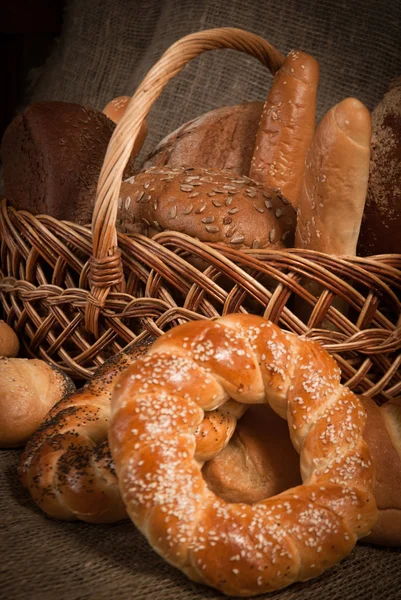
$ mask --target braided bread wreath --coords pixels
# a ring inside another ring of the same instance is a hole
[[[340,384],[340,372],[335,362],[319,344],[282,331],[271,323],[252,315],[230,315],[216,320],[192,322],[172,329],[153,344],[146,356],[138,358],[116,382],[112,396],[112,417],[109,430],[109,441],[123,500],[130,518],[162,557],[195,581],[210,585],[228,595],[248,596],[270,591],[317,576],[349,553],[359,538],[367,535],[378,515],[372,491],[375,473],[368,448],[362,437],[366,417],[362,404],[350,390]],[[196,442],[194,434],[203,418],[205,411],[223,407],[230,397],[243,404],[268,402],[278,414],[287,419],[293,445],[299,451],[303,485],[252,505],[227,503],[208,489],[195,458]]]
[[[155,338],[133,344],[129,352],[122,352],[106,362],[83,388],[66,396],[53,407],[40,427],[30,440],[22,454],[19,465],[20,479],[38,506],[51,517],[66,520],[81,520],[93,523],[112,523],[128,517],[122,501],[107,438],[111,392],[118,377],[146,351]],[[200,466],[218,454],[228,443],[236,427],[237,419],[245,412],[246,406],[231,400],[220,409],[207,413],[195,432],[196,446],[195,458]]]

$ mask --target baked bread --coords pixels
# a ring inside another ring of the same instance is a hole
[[[219,108],[211,111],[183,125],[162,140],[144,162],[143,169],[147,169],[152,166],[187,167],[199,167],[209,169],[221,169],[237,175],[249,175],[249,172],[256,135],[263,105],[261,102],[249,102],[237,105]]]
[[[371,123],[370,113],[362,103],[353,98],[347,98],[334,107],[323,117],[316,131],[307,155],[303,181],[299,201],[295,242],[296,248],[304,248],[324,252],[328,254],[355,256],[357,243],[365,204],[369,170]]]
[[[118,123],[125,112],[128,104],[131,98],[128,96],[119,96],[110,101],[104,108],[103,111],[104,114],[115,123]]]
[[[153,339],[133,344],[129,353],[120,353],[105,363],[83,388],[63,398],[51,411],[28,443],[20,459],[19,470],[20,479],[40,508],[51,517],[66,520],[81,520],[94,523],[111,523],[127,518],[125,507],[121,499],[113,462],[108,445],[107,436],[110,407],[110,396],[117,377],[146,352]],[[196,461],[201,465],[221,451],[226,445],[235,429],[237,420],[244,412],[246,407],[232,400],[221,409],[205,415],[196,432]]]
[[[360,401],[350,390],[340,385],[340,372],[335,362],[319,344],[282,331],[270,322],[252,315],[231,315],[211,321],[197,321],[178,326],[156,340],[145,357],[141,357],[120,377],[113,390],[109,441],[123,500],[130,518],[159,554],[193,580],[207,584],[230,596],[248,596],[268,592],[318,575],[349,553],[358,539],[369,532],[377,517],[373,494],[374,470],[367,444],[361,439],[366,417]],[[220,409],[229,398],[245,404],[268,403],[279,414],[287,418],[293,444],[300,453],[300,468],[304,484],[277,496],[253,505],[227,503],[208,490],[196,459],[195,432],[206,410]]]
[[[7,199],[17,210],[26,210],[34,214],[44,214],[86,225],[91,221],[98,179],[108,144],[116,125],[100,111],[92,108],[65,102],[41,102],[27,106],[24,111],[13,120],[4,133],[1,149],[3,166],[4,188]],[[125,171],[126,178],[135,172],[133,159],[130,159]]]
[[[251,504],[278,494],[302,483],[299,465],[299,456],[291,442],[286,421],[275,413],[268,405],[254,405],[249,407],[244,416],[238,421],[236,429],[229,442],[219,454],[204,464],[202,472],[208,487],[216,494],[224,500],[231,503],[238,503],[243,502]]]
[[[107,442],[107,434],[110,406],[110,395],[117,376],[121,373],[139,356],[147,351],[150,341],[133,345],[130,353],[122,353],[105,362],[83,388],[62,398],[52,410],[26,446],[19,463],[19,475],[23,484],[29,491],[33,499],[43,511],[53,518],[68,520],[80,519],[88,522],[99,523],[115,522],[126,517],[126,511],[120,497],[117,481]]]
[[[358,255],[365,256],[393,253],[401,254],[401,103],[401,77],[392,83],[389,90],[373,111],[372,116],[372,149],[365,211],[363,217],[358,245]]]
[[[12,328],[7,324],[4,321],[0,320],[0,357],[15,357],[18,355],[19,347],[19,341],[17,336]]]
[[[285,421],[281,419],[266,406],[251,406],[239,421],[235,432],[228,444],[219,454],[203,466],[203,474],[210,489],[228,502],[255,503],[300,484],[299,457],[292,445]],[[367,419],[363,436],[369,447],[376,466],[376,477],[374,493],[378,509],[378,518],[369,536],[362,541],[387,546],[401,546],[401,402],[391,401],[379,408],[372,399],[360,397],[367,414]]]
[[[278,189],[297,208],[301,188],[307,151],[311,143],[315,128],[316,96],[319,77],[319,66],[316,60],[305,52],[291,51],[277,72],[263,109],[257,133],[249,174],[250,178],[266,186]]]
[[[120,121],[126,110],[128,104],[131,99],[129,96],[121,96],[114,99],[107,104],[103,110],[103,113],[116,124]],[[138,135],[136,139],[132,150],[131,155],[134,159],[138,155],[145,141],[147,134],[147,120],[145,119],[141,127]]]
[[[117,226],[120,231],[129,233],[134,232],[150,235],[156,231],[169,230],[182,232],[206,242],[220,242],[228,244],[237,249],[242,247],[262,248],[266,247],[281,248],[292,245],[296,219],[295,211],[288,201],[275,191],[263,187],[244,176],[238,177],[222,171],[180,167],[153,167],[139,173],[122,184],[120,192]]]
[[[37,359],[7,358],[0,358],[0,448],[23,446],[39,426],[52,407],[67,393],[71,392],[74,388],[72,381],[61,371],[41,360]]]

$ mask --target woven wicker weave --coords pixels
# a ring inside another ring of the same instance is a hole
[[[0,214],[1,251],[0,296],[5,317],[18,333],[28,355],[41,357],[59,366],[76,379],[86,379],[108,357],[148,333],[159,335],[170,327],[189,320],[208,318],[239,311],[260,314],[287,329],[319,340],[338,361],[347,384],[356,391],[383,401],[401,394],[401,255],[389,255],[366,258],[339,258],[311,251],[236,250],[221,244],[205,244],[183,234],[164,232],[151,239],[138,235],[117,234],[115,225],[118,196],[122,174],[141,124],[166,83],[192,59],[202,52],[216,48],[230,48],[249,53],[266,65],[274,74],[285,58],[260,37],[237,29],[216,29],[187,36],[170,47],[140,85],[112,136],[100,175],[96,202],[91,229],[43,215],[37,216],[15,210],[3,201]],[[309,283],[320,284],[318,297],[311,295]],[[341,297],[341,312],[335,307]]]

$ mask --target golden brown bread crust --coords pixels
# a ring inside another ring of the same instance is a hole
[[[108,103],[103,110],[104,114],[115,123],[119,122],[124,114],[131,97],[127,96],[119,96]],[[145,119],[141,126],[133,147],[131,154],[131,159],[134,159],[139,153],[145,141],[147,134],[147,120]]]
[[[299,198],[295,247],[316,250],[330,254],[355,256],[357,244],[365,203],[369,169],[371,122],[370,113],[362,103],[353,98],[348,98],[335,106],[325,115],[317,128],[307,155],[301,192]]]
[[[99,523],[114,522],[126,518],[126,511],[121,499],[114,467],[107,440],[111,392],[117,377],[127,369],[136,359],[147,351],[152,340],[134,344],[129,353],[122,353],[105,362],[83,389],[68,394],[51,410],[46,419],[30,441],[21,457],[19,468],[20,479],[40,508],[51,517],[66,520],[80,519],[88,522]],[[215,410],[205,416],[196,433],[197,447],[196,458],[199,463],[208,460],[225,447],[235,429],[237,420],[246,408],[232,400],[221,410]],[[146,370],[141,376],[145,384],[147,380]]]
[[[203,419],[195,433],[196,441],[196,458],[199,464],[211,459],[222,451],[226,447],[235,431],[237,423],[237,419],[244,414],[246,407],[232,400],[226,403],[222,409],[206,412]]]
[[[75,389],[71,380],[61,371],[39,359],[5,358],[0,358],[0,448],[23,446],[39,426],[51,408],[67,393]]]
[[[204,242],[220,242],[228,244],[237,249],[244,247],[262,248],[269,247],[277,249],[292,245],[296,216],[294,209],[280,194],[255,183],[245,176],[238,177],[221,171],[196,168],[183,168],[155,167],[139,173],[121,185],[117,219],[118,229],[123,232],[138,232],[147,234],[153,231],[170,230],[182,232],[197,238]]]
[[[121,500],[113,464],[107,442],[107,434],[110,406],[110,395],[116,379],[136,358],[148,350],[151,341],[133,345],[129,354],[121,353],[105,363],[82,389],[65,397],[51,410],[46,419],[27,445],[20,459],[19,470],[20,479],[40,508],[51,517],[68,520],[80,519],[88,522],[101,523],[113,522],[125,518],[126,514],[124,506]]]
[[[112,397],[112,417],[109,432],[109,441],[123,499],[130,517],[158,553],[193,579],[210,585],[230,595],[249,596],[269,591],[316,576],[349,553],[358,539],[368,533],[377,516],[373,495],[374,469],[367,446],[362,437],[366,415],[360,402],[351,391],[340,385],[340,372],[333,359],[316,343],[282,331],[270,322],[250,315],[232,315],[211,321],[198,321],[175,327],[156,341],[148,352],[126,371],[115,385]],[[195,456],[195,434],[205,411],[221,407],[229,398],[247,404],[268,402],[277,413],[287,418],[294,446],[301,451],[300,462],[304,484],[255,505],[228,504],[208,490]],[[149,375],[144,386],[142,374],[145,369]]]
[[[18,353],[19,349],[19,341],[17,336],[13,329],[7,324],[4,321],[0,320],[0,357],[16,357]]]
[[[298,456],[291,443],[284,421],[265,406],[252,406],[238,423],[236,431],[227,446],[215,457],[203,466],[203,472],[206,482],[210,488],[228,502],[257,502],[299,484],[300,480]],[[369,535],[361,541],[388,546],[401,546],[401,402],[391,401],[379,408],[372,399],[360,397],[367,413],[367,421],[363,436],[369,447],[376,466],[376,478],[374,493],[378,509],[378,519]]]
[[[262,112],[258,130],[249,174],[251,178],[268,187],[277,188],[297,208],[301,187],[306,155],[314,133],[315,127],[316,96],[319,77],[319,66],[316,60],[307,54],[299,51],[291,51],[277,72]]]
[[[278,416],[269,406],[251,406],[239,421],[235,432],[228,444],[220,453],[203,466],[202,473],[209,488],[216,494],[228,502],[234,503],[241,502],[252,504],[280,493],[302,483],[299,468],[299,456],[292,445],[288,432],[288,426],[285,420]]]
[[[401,546],[401,402],[392,400],[379,408],[371,399],[362,399],[368,416],[364,435],[376,464],[376,480],[374,492],[379,512],[378,520],[366,541],[382,545]]]
[[[237,105],[219,108],[209,112],[185,124],[164,138],[147,158],[144,164],[143,170],[152,166],[189,167],[196,167],[227,170],[236,175],[249,175],[250,165],[263,103],[259,102],[249,102]]]
[[[127,106],[131,98],[128,96],[119,96],[110,101],[104,108],[103,111],[104,114],[115,123],[118,123],[124,114]]]

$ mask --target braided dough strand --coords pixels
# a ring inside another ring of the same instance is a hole
[[[126,510],[121,498],[113,462],[108,445],[107,434],[109,425],[111,392],[117,377],[148,350],[149,343],[142,343],[133,347],[130,353],[121,353],[105,363],[84,388],[66,396],[50,411],[44,422],[28,444],[20,460],[19,473],[22,481],[39,507],[52,517],[65,520],[80,520],[96,523],[109,523],[127,518]],[[244,412],[246,407],[234,401],[226,402],[222,409],[207,413],[195,432],[196,444],[196,459],[200,465],[217,455],[228,443],[235,429],[237,420]],[[145,369],[140,376],[145,388],[148,375]]]
[[[340,372],[334,361],[318,344],[281,331],[278,327],[258,317],[247,315],[232,315],[212,321],[200,321],[178,326],[155,342],[146,356],[139,359],[117,382],[112,395],[112,416],[109,439],[123,499],[130,517],[159,554],[194,580],[208,584],[229,595],[253,595],[274,590],[316,576],[348,554],[358,539],[368,533],[377,516],[373,494],[374,470],[367,447],[362,437],[366,413],[358,399],[340,383]],[[287,418],[293,444],[300,453],[303,485],[253,505],[227,503],[208,490],[195,456],[195,434],[206,410],[221,409],[229,398],[244,404],[268,402],[278,414]],[[140,375],[146,371],[146,384]]]

